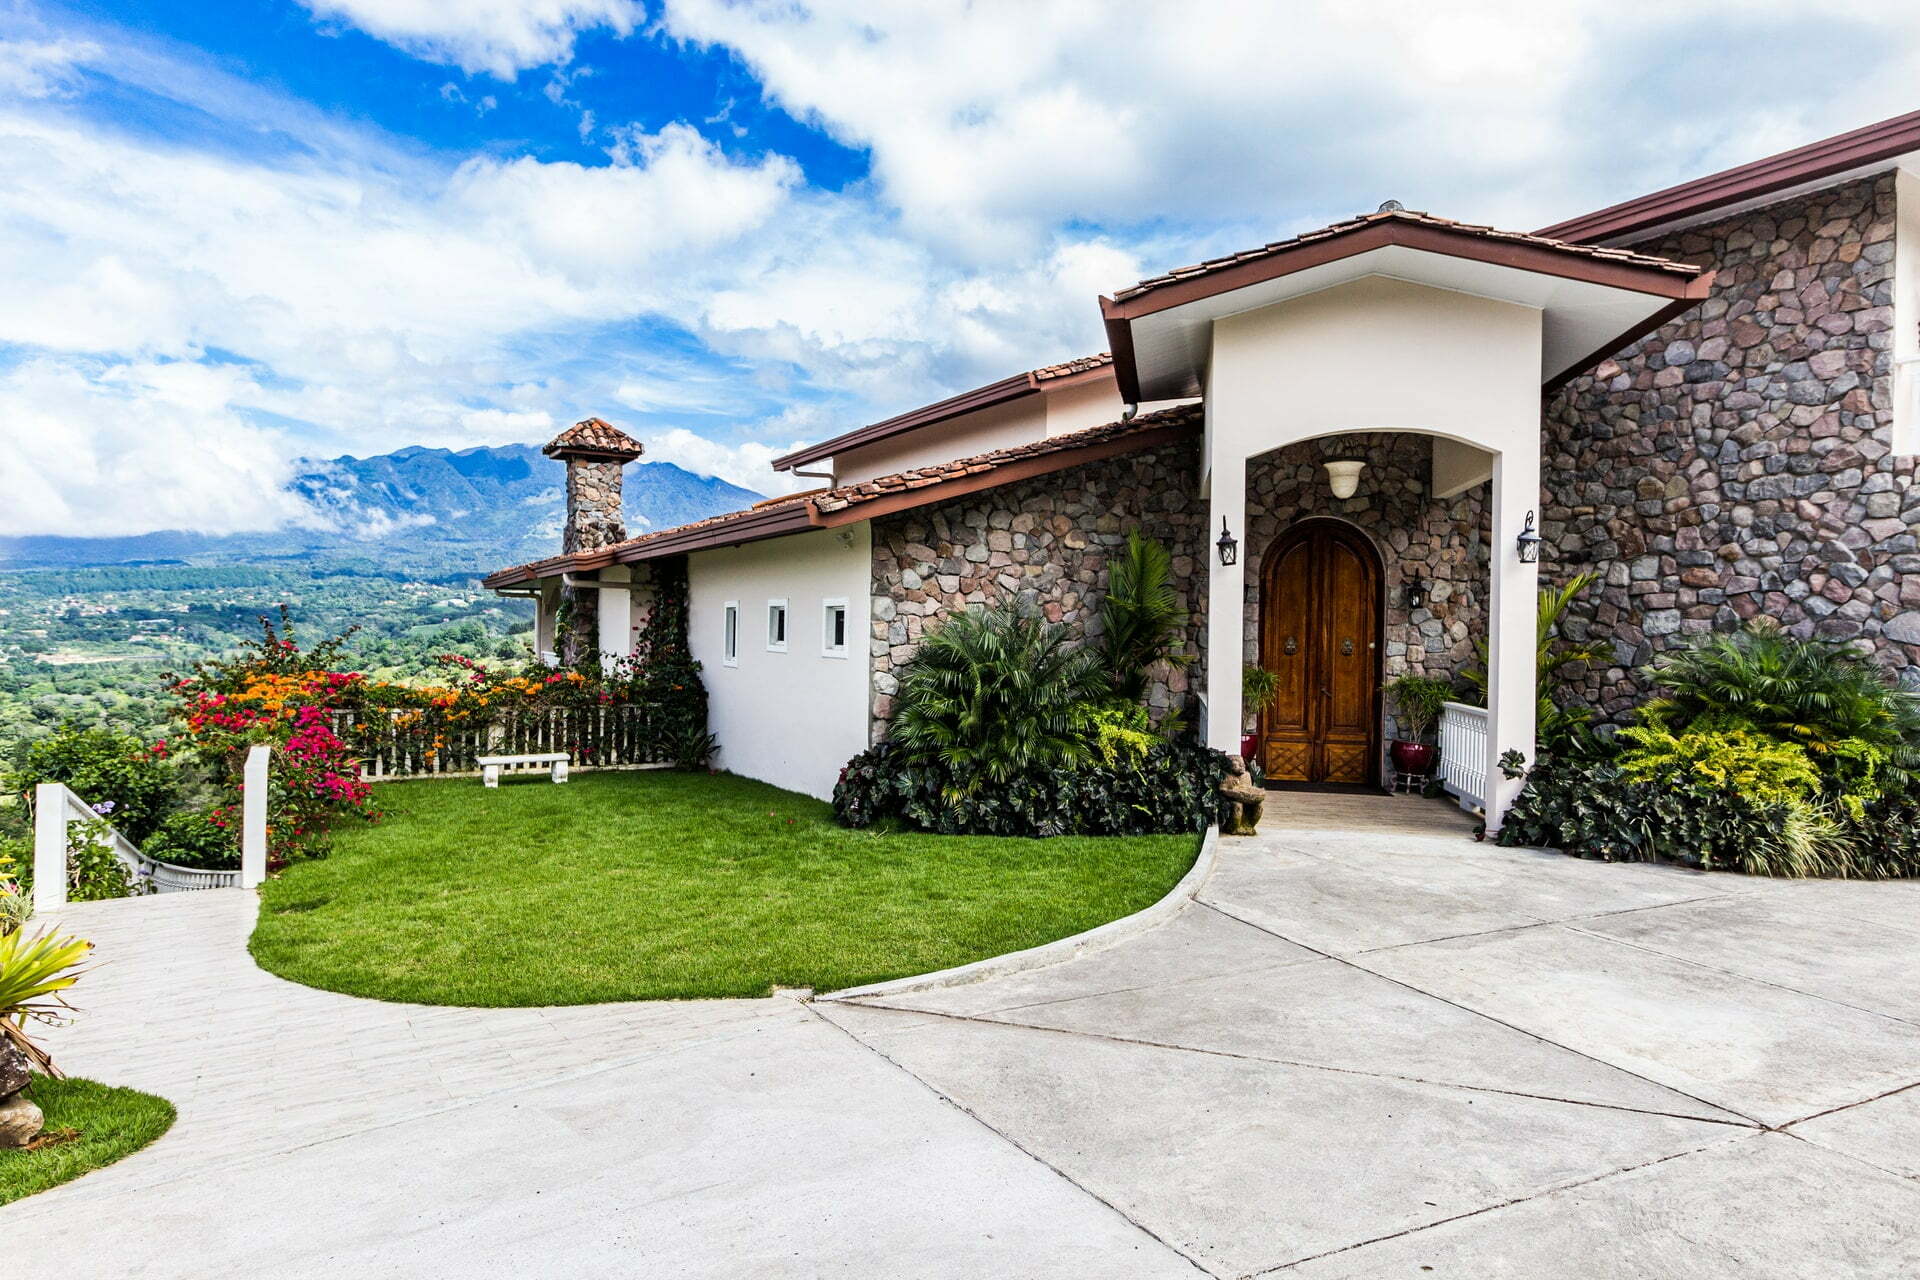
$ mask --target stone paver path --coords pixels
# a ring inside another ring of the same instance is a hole
[[[1610,866],[1474,843],[1457,811],[1418,799],[1313,795],[1276,802],[1260,838],[1229,842],[1198,900],[1156,930],[1064,964],[943,990],[849,1001],[707,1001],[528,1010],[440,1009],[363,1001],[293,986],[254,969],[244,950],[255,900],[236,891],[68,908],[63,921],[101,944],[78,1022],[53,1038],[69,1070],[168,1095],[182,1110],[172,1133],[124,1163],[0,1211],[11,1263],[25,1276],[1098,1276],[1527,1277],[1912,1276],[1920,1267],[1920,1010],[1920,884],[1777,883],[1643,866]]]

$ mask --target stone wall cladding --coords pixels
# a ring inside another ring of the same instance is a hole
[[[1860,642],[1910,684],[1920,673],[1920,549],[1911,526],[1920,515],[1920,492],[1910,487],[1915,460],[1890,455],[1894,190],[1890,176],[1854,182],[1634,247],[1716,268],[1710,299],[1562,390],[1544,406],[1543,475],[1546,576],[1558,580],[1591,568],[1603,581],[1570,611],[1569,633],[1612,643],[1616,662],[1584,672],[1581,691],[1615,719],[1625,715],[1643,693],[1634,668],[1700,634],[1762,616],[1797,634]]]
[[[625,540],[622,506],[623,463],[615,461],[595,461],[574,457],[567,460],[565,513],[562,534],[563,550],[567,552],[589,550]]]
[[[1185,706],[1189,690],[1200,686],[1199,661],[1203,648],[1207,537],[1205,503],[1196,496],[1199,444],[1189,441],[1111,458],[873,521],[872,738],[879,741],[891,716],[899,669],[911,658],[927,628],[952,610],[1011,599],[1027,602],[1083,640],[1100,634],[1099,602],[1106,592],[1109,561],[1135,529],[1162,542],[1172,552],[1174,580],[1192,620],[1184,649],[1196,662],[1188,668],[1162,667],[1150,682],[1148,703],[1158,717]]]
[[[1260,662],[1261,585],[1266,554],[1295,523],[1315,517],[1335,517],[1355,526],[1371,540],[1383,562],[1385,593],[1383,674],[1386,682],[1408,672],[1450,678],[1474,661],[1474,643],[1486,634],[1488,486],[1483,484],[1442,502],[1430,499],[1431,439],[1411,434],[1365,434],[1341,438],[1368,460],[1355,495],[1346,501],[1333,498],[1322,462],[1338,447],[1333,440],[1311,441],[1251,460],[1248,473],[1245,632],[1245,661],[1250,665]],[[1428,585],[1429,602],[1420,609],[1407,608],[1406,589],[1416,577]],[[1390,701],[1385,699],[1385,738],[1398,735]]]

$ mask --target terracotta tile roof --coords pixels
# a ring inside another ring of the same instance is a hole
[[[1024,372],[853,430],[774,459],[771,465],[777,470],[790,469],[985,409],[1001,405],[1040,392],[1042,384],[1110,367],[1114,356],[1105,352]]]
[[[593,456],[636,458],[643,454],[643,445],[604,420],[597,417],[591,417],[577,423],[557,436],[541,450],[548,457],[559,457],[571,453]]]
[[[1202,406],[1192,403],[1137,416],[1131,419],[1098,426],[938,464],[879,477],[834,489],[813,499],[814,508],[823,514],[842,510],[894,494],[904,493],[964,478],[986,474],[1018,462],[1076,450],[1157,430],[1200,426],[1203,418]]]
[[[1113,356],[1108,351],[1032,370],[1028,376],[1035,382],[1047,381],[1078,374],[1109,366],[1113,363]]]
[[[1007,481],[1019,479],[1038,461],[1057,457],[1061,467],[1074,465],[1073,453],[1110,446],[1101,456],[1130,448],[1133,436],[1144,446],[1155,433],[1199,430],[1203,420],[1203,406],[1192,403],[935,465],[897,473],[830,490],[810,490],[768,499],[749,508],[646,534],[586,553],[559,556],[499,570],[482,581],[487,587],[506,586],[564,572],[582,571],[696,549],[725,546],[847,521],[821,519],[873,502],[1012,469]],[[938,500],[939,494],[929,493],[926,501]]]
[[[1527,233],[1506,231],[1483,225],[1464,223],[1420,212],[1396,209],[1367,214],[1264,246],[1182,268],[1140,282],[1113,295],[1113,301],[1122,302],[1161,287],[1281,254],[1305,245],[1342,236],[1384,222],[1398,222],[1465,234],[1491,241],[1550,249],[1591,258],[1663,270],[1687,277],[1698,275],[1703,268],[1628,250],[1567,242]]]

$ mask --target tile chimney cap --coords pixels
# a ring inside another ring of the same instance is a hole
[[[595,460],[617,460],[625,463],[643,455],[643,445],[603,419],[591,417],[577,423],[557,436],[541,449],[544,455],[556,458],[576,457]]]

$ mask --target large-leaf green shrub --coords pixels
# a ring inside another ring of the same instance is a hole
[[[63,782],[89,805],[111,805],[112,824],[137,845],[152,832],[177,802],[181,784],[174,766],[133,735],[65,723],[51,735],[32,744],[23,763],[10,780],[10,788],[21,793],[42,782]]]
[[[832,795],[836,818],[845,826],[866,827],[891,818],[936,833],[1041,837],[1065,835],[1133,835],[1199,832],[1218,819],[1218,787],[1228,771],[1225,755],[1201,746],[1155,739],[1139,759],[1118,755],[1111,763],[1096,756],[1078,765],[1035,768],[999,781],[917,755],[900,742],[888,740],[853,758],[844,769]]]

